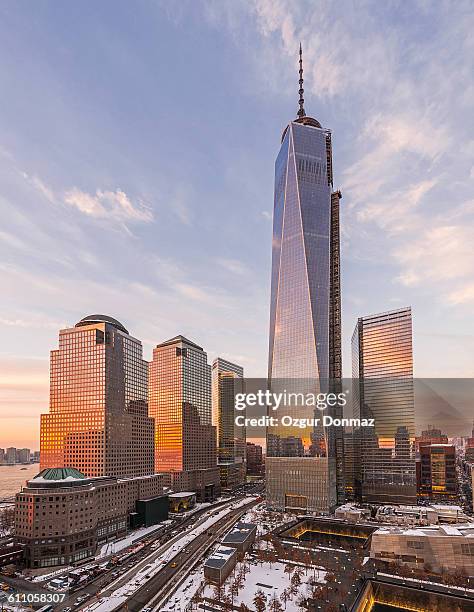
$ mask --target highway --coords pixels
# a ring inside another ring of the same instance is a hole
[[[231,510],[218,520],[209,528],[189,542],[156,573],[142,586],[132,593],[127,600],[119,603],[115,610],[127,610],[133,612],[139,612],[158,597],[161,601],[174,587],[181,577],[187,573],[197,561],[251,506],[256,504],[259,499],[255,498],[239,508]],[[185,533],[181,532],[180,534],[152,553],[97,595],[100,600],[106,599],[123,586],[127,584],[133,584],[133,579],[140,571],[158,559],[178,541]],[[205,515],[199,519],[193,527],[194,530],[210,518]],[[228,503],[229,507],[240,499],[237,498]],[[88,611],[95,609],[90,600]],[[212,508],[212,513],[217,512]],[[100,609],[98,604],[96,609]]]
[[[214,525],[212,536],[205,533],[195,539],[186,547],[187,553],[181,551],[172,561],[178,565],[172,569],[169,564],[152,580],[139,590],[127,604],[128,608],[123,606],[118,610],[129,610],[133,612],[140,612],[145,606],[150,607],[157,611],[161,610],[164,603],[180,582],[192,569],[202,556],[206,554],[209,550],[248,510],[251,506],[257,504],[257,499],[242,508],[233,511],[226,517]]]
[[[228,498],[198,510],[187,516],[173,518],[173,524],[146,536],[147,544],[144,548],[128,559],[125,565],[114,566],[81,588],[69,593],[63,603],[55,608],[60,612],[69,606],[77,611],[80,607],[73,605],[79,596],[87,596],[83,603],[84,606],[97,599],[98,593],[105,587],[114,585],[114,590],[122,581],[122,576],[128,575],[128,573],[146,564],[153,546],[162,541],[166,541],[166,547],[181,535],[184,529],[195,525],[201,516],[206,516],[207,512],[216,510],[231,502]],[[122,556],[128,552],[126,548],[118,554],[100,559],[101,564],[107,562],[110,557]],[[122,575],[115,580],[112,575],[117,572]],[[179,534],[174,537],[171,535],[178,530]],[[38,592],[38,586],[31,590]],[[138,539],[133,546],[138,545]],[[31,583],[26,584],[31,588]]]

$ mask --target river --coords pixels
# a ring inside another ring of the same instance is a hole
[[[27,465],[4,465],[0,466],[0,499],[10,497],[14,495],[25,485],[25,481],[33,478],[40,470],[39,464],[37,463]]]

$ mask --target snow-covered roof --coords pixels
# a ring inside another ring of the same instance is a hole
[[[229,560],[232,556],[236,554],[236,550],[234,548],[222,546],[219,546],[208,558],[205,562],[205,566],[216,568],[220,568],[224,566]]]
[[[178,492],[176,493],[172,493],[168,496],[171,498],[184,498],[192,496],[194,496],[197,494],[194,492]]]

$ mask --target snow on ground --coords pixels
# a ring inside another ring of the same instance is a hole
[[[285,573],[284,569],[287,564],[282,562],[271,563],[267,562],[262,563],[252,562],[250,566],[250,572],[246,574],[244,585],[234,597],[234,605],[238,606],[244,603],[251,609],[255,608],[253,600],[257,591],[261,590],[267,598],[267,604],[274,594],[280,599],[284,590],[290,587],[292,574]],[[301,574],[301,582],[296,594],[291,596],[286,605],[286,612],[295,612],[299,610],[296,603],[300,596],[309,596],[312,590],[311,583],[324,583],[326,572],[315,568],[309,569]],[[202,596],[211,598],[215,598],[215,586],[205,586]],[[225,583],[225,592],[230,594],[230,587],[233,581],[231,573]],[[238,574],[241,566],[240,562],[236,567],[236,574]],[[190,592],[189,601],[194,594]]]
[[[145,584],[150,578],[158,573],[162,567],[170,561],[173,557],[190,543],[214,524],[223,518],[231,511],[245,505],[256,498],[253,497],[247,497],[233,503],[232,505],[221,510],[209,511],[209,517],[202,523],[195,527],[190,532],[184,532],[183,535],[174,541],[173,545],[162,554],[156,557],[140,570],[124,585],[115,590],[112,594],[105,599],[97,601],[84,609],[90,612],[108,612],[115,609],[119,605],[123,603]]]
[[[162,605],[161,612],[167,612],[170,610],[178,611],[176,610],[186,610],[186,608],[191,603],[191,599],[201,586],[204,580],[203,571],[203,566],[201,563],[190,575],[186,577],[185,581],[172,594],[168,599],[165,605]],[[176,609],[176,604],[180,604]]]
[[[129,534],[124,538],[105,543],[101,548],[95,558],[100,559],[119,552],[125,548],[129,547],[138,540],[156,531],[165,525],[171,523],[171,521],[165,521],[148,527],[140,528]]]
[[[49,573],[36,576],[35,576],[30,580],[33,582],[43,582],[67,572],[74,569],[71,565],[66,567],[62,566],[61,568]]]

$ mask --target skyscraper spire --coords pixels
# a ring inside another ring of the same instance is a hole
[[[303,73],[302,50],[302,46],[300,41],[299,54],[299,109],[297,115],[300,119],[306,115],[304,108],[304,99],[303,94],[304,96],[303,81]]]

